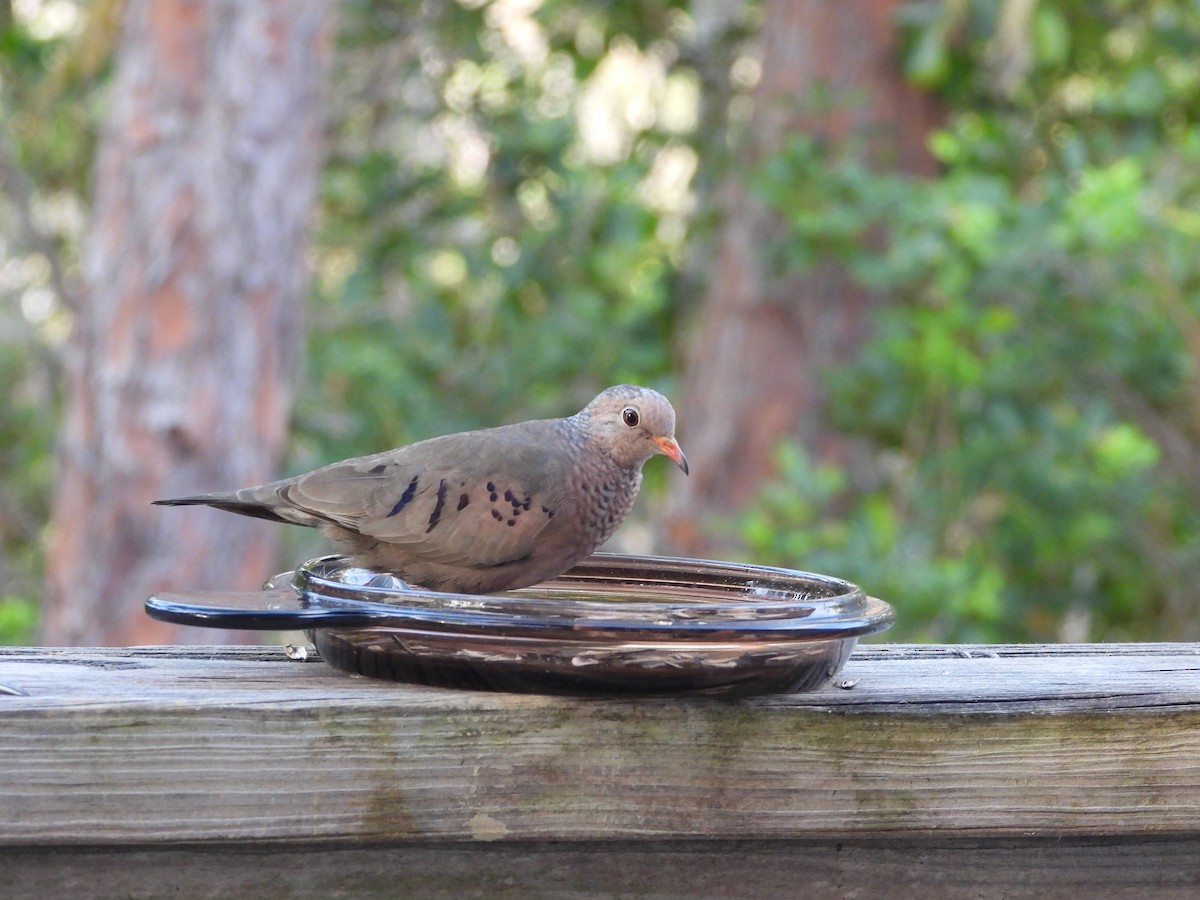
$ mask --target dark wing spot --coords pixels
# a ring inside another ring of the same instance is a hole
[[[498,497],[498,494],[493,491],[490,495],[490,500],[493,502],[497,501]]]
[[[490,492],[495,492],[496,488],[493,482],[489,481],[486,486],[486,489]]]
[[[507,490],[504,492],[504,496],[507,501],[512,502],[514,501],[514,495],[511,490]]]
[[[430,532],[435,528],[439,521],[446,498],[447,488],[446,481],[440,480],[436,495],[436,501],[435,506],[430,516],[428,526],[426,533]]]
[[[392,517],[398,514],[412,499],[415,494],[418,482],[418,476],[414,476],[406,489],[398,501],[386,517]]]
[[[510,526],[514,526],[515,524],[515,520],[513,519],[508,519],[507,521],[507,525]]]
[[[498,521],[503,520],[503,516],[496,510],[494,508],[491,512],[492,517]]]
[[[460,511],[466,507],[469,503],[469,499],[468,494],[462,493],[459,498],[457,506],[457,510]]]
[[[369,474],[382,474],[387,468],[386,464],[380,463],[375,466],[369,470]]]

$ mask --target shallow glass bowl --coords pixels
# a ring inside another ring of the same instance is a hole
[[[192,625],[259,630],[304,630],[324,660],[341,670],[398,681],[450,687],[544,693],[657,694],[696,693],[736,696],[806,690],[820,685],[841,669],[859,637],[888,628],[894,617],[891,607],[847,581],[814,573],[717,561],[597,553],[556,579],[522,590],[490,595],[440,593],[411,587],[393,576],[355,567],[340,557],[323,557],[270,580],[262,592],[160,593],[146,602],[153,617]]]

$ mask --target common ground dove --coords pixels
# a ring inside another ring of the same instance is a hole
[[[607,388],[578,413],[566,418],[538,420],[433,438],[382,453],[346,460],[288,479],[235,491],[153,501],[161,506],[205,505],[249,516],[319,528],[348,551],[356,565],[395,573],[413,584],[441,591],[485,593],[528,586],[561,574],[605,542],[631,510],[641,485],[643,463],[654,454],[665,454],[687,474],[687,460],[674,437],[675,413],[668,400],[656,391],[630,384]]]

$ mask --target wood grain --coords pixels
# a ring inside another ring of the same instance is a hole
[[[604,700],[459,692],[374,681],[287,659],[281,648],[175,648],[120,650],[8,649],[0,659],[0,844],[12,846],[168,846],[184,842],[292,843],[733,840],[928,840],[1060,838],[1200,839],[1200,645],[1111,645],[1102,647],[863,647],[831,686],[811,693],[733,702],[692,699]]]

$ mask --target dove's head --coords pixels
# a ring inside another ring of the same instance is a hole
[[[623,466],[639,466],[656,453],[666,455],[687,475],[688,467],[686,457],[674,437],[675,413],[669,401],[657,391],[633,385],[618,385],[604,390],[578,414],[582,426],[589,434],[603,443],[612,457]]]

